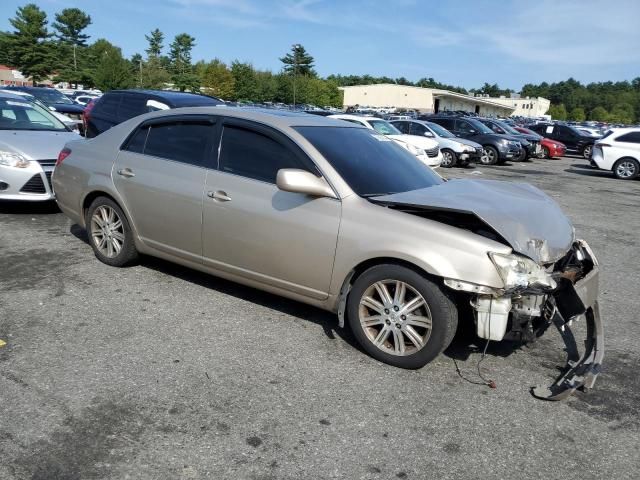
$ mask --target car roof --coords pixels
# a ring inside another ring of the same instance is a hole
[[[383,120],[383,119],[373,116],[358,115],[346,114],[335,114],[328,117],[332,118],[346,120],[359,120],[363,121],[378,120]]]
[[[29,101],[30,100],[26,97],[28,95],[32,98],[34,97],[30,94],[24,95],[23,95],[5,90],[1,89],[0,90],[0,98],[10,99],[15,100]],[[23,92],[21,93],[25,93],[27,92]]]
[[[212,100],[222,103],[222,101],[215,97],[186,92],[145,89],[128,89],[126,90],[115,90],[105,93],[105,95],[112,94],[133,94],[144,95],[163,99],[178,108],[181,106],[191,106],[195,103],[200,103],[204,105],[211,105]]]
[[[158,111],[147,114],[146,118],[151,119],[151,118],[170,117],[174,115],[191,114],[202,114],[231,117],[259,122],[274,126],[280,128],[287,127],[310,126],[316,126],[354,128],[363,128],[356,125],[350,124],[335,118],[313,115],[302,112],[292,112],[284,110],[279,110],[252,108],[243,108],[220,106],[208,106],[204,107],[186,107],[175,109]]]

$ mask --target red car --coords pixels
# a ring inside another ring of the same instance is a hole
[[[552,158],[565,156],[564,155],[566,151],[566,147],[563,143],[547,138],[542,138],[540,143],[542,147],[542,158]],[[514,126],[516,130],[522,133],[531,134],[535,134],[537,133],[524,127]]]

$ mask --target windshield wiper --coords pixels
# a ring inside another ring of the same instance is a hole
[[[389,195],[397,193],[398,192],[387,192],[383,193],[373,193],[361,194],[360,196],[364,198],[367,198],[381,196]]]

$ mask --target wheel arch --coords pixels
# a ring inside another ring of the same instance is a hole
[[[370,268],[378,265],[389,264],[402,266],[414,271],[419,274],[434,279],[442,278],[431,273],[417,265],[407,260],[395,257],[382,256],[368,259],[361,262],[351,269],[343,281],[340,290],[337,301],[337,312],[340,328],[344,328],[346,311],[346,302],[352,286],[356,279],[363,273]]]

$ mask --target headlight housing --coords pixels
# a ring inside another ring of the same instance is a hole
[[[496,268],[504,284],[506,290],[519,289],[525,289],[529,287],[541,287],[551,289],[556,288],[556,283],[550,275],[540,266],[530,259],[522,255],[510,254],[502,254],[489,252],[489,256]]]
[[[461,143],[460,142],[460,147],[461,147],[463,152],[475,152],[475,148],[471,146]]]
[[[425,154],[425,151],[422,149],[411,144],[408,143],[406,144],[408,151],[417,156]]]
[[[31,161],[27,160],[19,154],[11,152],[0,151],[0,165],[18,168],[27,168],[29,165]]]

